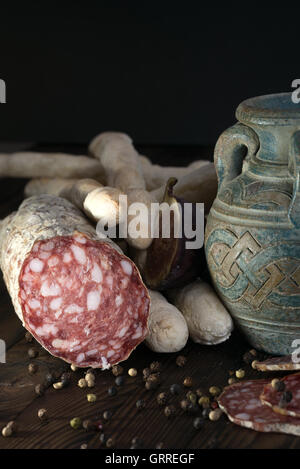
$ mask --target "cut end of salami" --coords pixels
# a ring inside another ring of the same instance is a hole
[[[287,356],[273,357],[268,359],[264,361],[259,362],[257,361],[254,366],[256,370],[263,371],[285,371],[300,370],[300,364],[299,359],[295,360],[294,360],[292,354]]]
[[[134,263],[104,242],[93,240],[82,234],[76,233],[72,236],[60,236],[36,241],[24,262],[19,277],[19,299],[23,314],[23,319],[26,327],[43,347],[52,354],[80,367],[91,367],[105,369],[127,358],[135,347],[144,340],[148,332],[147,325],[150,301],[147,290]]]

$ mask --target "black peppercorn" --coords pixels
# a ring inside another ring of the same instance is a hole
[[[118,365],[114,365],[112,368],[112,373],[115,377],[119,376],[123,374],[123,370],[122,366]]]
[[[140,410],[145,408],[145,401],[141,399],[137,401],[136,402],[136,407],[139,411]]]
[[[202,428],[204,423],[204,419],[199,417],[198,417],[194,419],[193,423],[193,427],[198,430],[198,429]]]
[[[202,417],[205,419],[209,419],[209,415],[211,411],[211,408],[209,407],[205,408],[202,411]]]
[[[186,363],[187,360],[185,356],[181,355],[179,355],[178,357],[177,355],[176,361],[176,365],[180,367],[184,367]]]
[[[199,405],[198,407],[197,404],[189,403],[186,410],[189,414],[194,414],[198,413],[199,409]]]
[[[289,391],[284,391],[281,396],[279,401],[279,405],[280,407],[284,407],[289,403],[290,403],[293,397],[292,393]]]
[[[117,393],[117,389],[114,387],[110,387],[108,390],[108,395],[111,396],[115,396]]]
[[[118,376],[117,378],[116,376],[115,383],[118,386],[122,386],[124,384],[125,380],[124,376]]]
[[[63,386],[64,387],[65,387],[70,384],[71,378],[71,373],[69,372],[64,372],[61,376],[60,381],[62,382]]]
[[[42,384],[40,383],[35,386],[35,393],[39,396],[43,396],[45,391],[45,386]]]
[[[30,363],[28,366],[28,373],[31,375],[35,374],[37,372],[38,368],[38,366],[34,363]]]
[[[103,418],[106,420],[110,420],[113,414],[112,411],[108,410],[106,411],[104,411],[103,414]]]
[[[181,401],[180,404],[182,410],[187,411],[187,409],[190,404],[190,402],[186,399],[185,399]]]
[[[147,390],[151,390],[155,389],[159,386],[160,382],[159,376],[157,372],[156,374],[150,374],[146,381],[145,386],[145,387]]]
[[[55,381],[56,380],[54,375],[52,374],[54,373],[48,372],[45,377],[45,385],[48,386],[52,385]]]
[[[145,380],[150,376],[151,372],[150,368],[146,368],[144,369],[143,370],[143,379]]]
[[[284,382],[279,380],[280,379],[273,379],[271,383],[272,388],[276,391],[279,392],[283,392],[285,389],[285,384]]]
[[[170,386],[170,391],[172,395],[176,395],[180,394],[180,393],[182,389],[180,385],[175,383]]]

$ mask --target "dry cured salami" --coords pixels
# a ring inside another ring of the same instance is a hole
[[[289,356],[273,357],[261,362],[257,361],[256,361],[254,365],[253,364],[254,368],[260,371],[285,371],[300,370],[300,362],[297,363],[297,362],[293,360],[292,355],[287,355]]]
[[[238,425],[261,432],[273,432],[300,435],[300,419],[279,414],[273,411],[270,407],[263,404],[260,399],[264,386],[269,383],[269,380],[251,380],[234,384],[225,388],[218,400],[219,406],[227,415],[232,422]]]
[[[281,381],[284,385],[285,392],[291,393],[290,402],[285,402],[284,395],[282,391],[276,391],[272,385],[272,383],[266,384],[260,397],[262,403],[271,407],[274,412],[279,413],[283,415],[289,415],[293,417],[298,417],[300,420],[300,373],[286,376]]]
[[[65,199],[49,195],[30,197],[24,201],[17,212],[6,218],[1,224],[1,255],[0,260],[4,278],[16,311],[27,330],[31,332],[38,342],[53,355],[82,367],[99,367],[104,369],[127,358],[135,347],[143,341],[148,331],[147,325],[150,301],[147,290],[134,263],[130,259],[123,255],[117,246],[109,240],[99,240],[93,227],[89,224],[80,211]]]

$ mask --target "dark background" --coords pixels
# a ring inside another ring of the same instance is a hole
[[[241,2],[234,6],[208,8],[201,2],[101,1],[96,2],[51,2],[49,7],[44,2],[0,3],[0,77],[7,82],[7,104],[0,104],[0,140],[20,141],[86,143],[96,134],[105,130],[117,130],[129,133],[137,144],[213,144],[222,131],[234,122],[234,109],[245,98],[261,94],[291,90],[292,79],[300,78],[299,61],[299,35],[300,7],[262,7],[260,2]]]

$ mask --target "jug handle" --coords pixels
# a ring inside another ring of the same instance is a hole
[[[289,156],[289,161],[288,166],[289,172],[293,180],[293,191],[291,203],[289,208],[288,217],[295,227],[300,225],[300,169],[300,130],[292,134]]]
[[[258,135],[249,127],[240,123],[236,123],[236,124],[224,131],[219,138],[216,144],[214,152],[214,162],[218,180],[218,192],[222,188],[224,184],[231,181],[241,173],[244,159],[248,154],[255,154],[258,150],[260,145]]]

